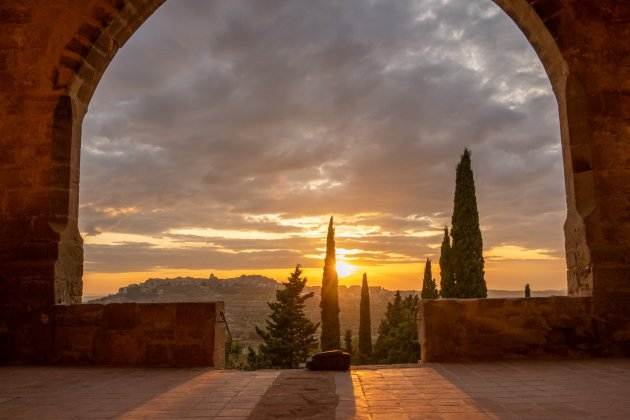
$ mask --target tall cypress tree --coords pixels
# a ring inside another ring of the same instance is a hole
[[[436,283],[432,276],[431,260],[428,257],[426,261],[425,267],[421,297],[423,299],[436,299],[439,297],[439,293],[437,289]]]
[[[361,291],[360,308],[359,333],[359,342],[358,344],[360,356],[364,359],[369,359],[372,354],[372,336],[369,288],[367,278],[367,274],[364,273]]]
[[[440,284],[440,293],[443,298],[456,298],[456,286],[453,273],[452,260],[452,252],[449,232],[447,226],[444,229],[444,236],[441,248],[440,261],[439,259],[441,283]]]
[[[487,298],[487,289],[484,277],[484,266],[482,238],[479,223],[479,217],[476,198],[474,179],[471,163],[470,151],[466,148],[456,169],[456,182],[452,223],[452,254],[453,270],[457,291],[457,297],[464,298]]]
[[[326,251],[323,273],[320,308],[321,308],[321,347],[323,351],[338,349],[340,348],[340,332],[338,290],[338,278],[336,268],[335,234],[333,217],[331,216],[328,228]]]
[[[310,321],[304,313],[305,301],[313,296],[313,293],[302,294],[307,280],[301,277],[302,271],[298,264],[286,283],[283,283],[284,288],[276,292],[276,302],[268,304],[271,311],[264,330],[256,326],[256,332],[264,340],[259,349],[261,355],[247,356],[254,368],[258,365],[282,368],[297,368],[300,362],[305,362],[311,350],[315,348],[317,343],[316,334],[317,326]]]

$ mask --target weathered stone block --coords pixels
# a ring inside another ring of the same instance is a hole
[[[83,305],[60,305],[56,307],[56,321],[58,325],[69,327],[100,327],[103,325],[104,311],[104,306],[95,304],[85,304]]]
[[[106,328],[110,330],[128,330],[133,328],[138,324],[137,313],[137,305],[132,303],[115,303],[113,304],[105,305],[104,314],[104,320]]]
[[[176,313],[176,324],[178,328],[191,328],[199,318],[214,319],[215,315],[215,310],[201,303],[189,303],[185,305],[178,305]]]
[[[174,331],[176,326],[175,321],[176,318],[177,304],[143,304],[138,306],[139,314],[139,319],[143,328],[148,328],[154,330],[167,330]]]
[[[139,365],[143,364],[143,356],[144,349],[138,337],[134,336],[133,332],[125,331],[108,330],[104,331],[97,331],[94,353],[94,357],[93,361],[99,364],[114,365]]]
[[[207,346],[203,346],[199,344],[181,344],[173,346],[172,350],[173,354],[172,364],[179,366],[205,366],[212,365],[212,355],[206,351],[204,351],[204,348],[212,343],[201,343]]]
[[[53,361],[65,363],[84,363],[114,365],[184,366],[223,366],[223,335],[219,332],[225,326],[216,324],[215,310],[224,308],[221,303],[152,303],[148,304],[126,303],[124,304],[109,304],[63,305],[55,306],[54,327],[54,352]]]
[[[592,322],[590,298],[550,297],[552,298],[445,300],[423,301],[419,323],[419,335],[421,343],[422,360],[426,362],[443,362],[532,358],[576,357],[592,355],[598,338]]]
[[[170,349],[167,345],[163,344],[148,344],[146,347],[145,360],[146,364],[152,366],[172,366],[172,361],[173,359],[170,353]]]

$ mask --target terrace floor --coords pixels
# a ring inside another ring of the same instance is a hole
[[[422,366],[371,367],[353,370],[347,373],[292,371],[267,371],[247,372],[204,369],[148,369],[49,367],[0,367],[0,419],[160,418],[177,419],[189,418],[254,419],[276,418],[343,419],[347,418],[384,419],[428,418],[433,419],[521,418],[540,419],[630,419],[630,360],[592,360],[587,361],[489,363],[469,364],[433,364]]]

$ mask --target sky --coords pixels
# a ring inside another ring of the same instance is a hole
[[[282,280],[297,263],[304,265],[311,285],[320,283],[328,217],[335,215],[340,284],[359,284],[362,272],[367,272],[371,284],[393,289],[420,289],[425,258],[432,258],[434,274],[439,281],[438,259],[443,227],[450,225],[456,165],[465,147],[471,149],[486,262],[486,278],[489,289],[518,290],[527,282],[535,289],[566,289],[563,225],[566,211],[557,104],[542,64],[518,27],[491,0],[208,0],[171,0],[162,5],[118,52],[100,82],[84,120],[81,159],[80,228],[85,244],[85,295],[110,293],[122,286],[155,277],[263,274]]]

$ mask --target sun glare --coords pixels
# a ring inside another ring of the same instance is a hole
[[[357,271],[358,269],[357,267],[346,262],[342,261],[337,261],[336,265],[337,273],[340,278],[347,277],[351,275]]]

